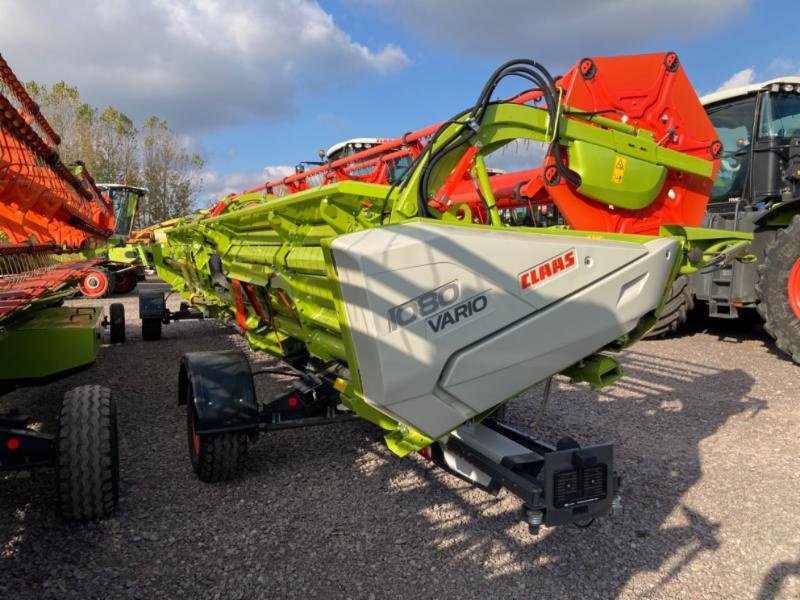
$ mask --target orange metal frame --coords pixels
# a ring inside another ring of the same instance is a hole
[[[87,170],[82,167],[71,170],[60,160],[57,149],[60,139],[3,58],[0,55],[0,318],[49,292],[54,292],[76,280],[102,260],[94,259],[59,262],[52,255],[86,251],[102,244],[114,232],[113,206],[110,199],[101,194]]]
[[[53,244],[75,251],[104,241],[113,231],[114,220],[111,202],[99,192],[86,169],[80,169],[80,175],[73,174],[60,160],[57,150],[60,140],[2,57],[0,57],[0,143],[0,230],[6,244]]]
[[[675,53],[583,59],[556,81],[563,106],[586,115],[596,115],[652,132],[662,146],[714,162],[714,176],[722,147]],[[575,229],[627,233],[656,234],[662,224],[700,226],[713,180],[670,170],[660,195],[648,206],[640,210],[628,210],[602,203],[582,195],[566,180],[553,177],[554,159],[549,154],[542,163],[522,171],[493,175],[490,180],[498,209],[555,204],[569,226]],[[349,180],[387,184],[390,162],[406,156],[416,159],[441,124],[435,124],[330,163],[249,189],[221,200],[210,212],[209,216],[221,214],[233,200],[242,195],[258,193],[281,196],[331,182]],[[472,153],[468,153],[431,200],[431,209],[440,208],[437,198],[448,197],[450,205],[463,202],[469,206],[474,220],[485,223],[488,219],[487,211],[470,175]],[[521,104],[541,101],[543,92],[534,88],[506,101]]]

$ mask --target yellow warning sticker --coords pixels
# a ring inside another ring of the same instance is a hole
[[[614,167],[612,173],[612,183],[621,184],[624,176],[627,161],[625,157],[617,156],[614,160]]]

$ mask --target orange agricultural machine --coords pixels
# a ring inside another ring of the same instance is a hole
[[[723,148],[696,97],[673,52],[654,59],[654,55],[584,59],[553,84],[557,97],[549,98],[542,87],[526,91],[501,103],[536,106],[554,116],[571,117],[563,122],[587,121],[628,147],[615,148],[616,140],[603,152],[597,152],[597,140],[571,140],[565,145],[557,139],[571,132],[551,131],[541,141],[548,143],[543,164],[510,173],[488,173],[495,209],[525,209],[533,211],[533,206],[555,204],[570,228],[621,233],[657,234],[661,225],[700,225]],[[309,170],[298,166],[297,173],[222,199],[208,214],[217,217],[230,206],[251,205],[260,198],[279,197],[339,181],[400,185],[428,145],[428,141],[450,122],[436,124],[394,139],[384,140],[360,152],[353,152]],[[486,224],[491,220],[475,171],[475,157],[489,154],[475,144],[463,154],[448,177],[426,201],[430,209],[443,213],[455,206],[469,206],[472,222]],[[633,165],[635,160],[658,160],[676,151],[686,159],[669,171],[657,168],[642,170]],[[713,169],[709,176],[696,174],[687,169],[693,158],[710,161]],[[613,178],[614,199],[610,204],[604,197],[609,177]],[[654,62],[661,62],[661,76],[653,77]],[[640,142],[623,140],[622,134],[634,135]],[[647,192],[655,187],[660,191],[654,199]],[[639,86],[631,82],[647,81]]]
[[[100,325],[107,324],[99,307],[67,308],[60,304],[75,292],[77,284],[106,259],[92,257],[114,231],[114,216],[110,200],[101,193],[82,164],[66,166],[57,153],[60,139],[3,58],[0,56],[0,385],[3,391],[24,384],[44,381],[94,362]],[[38,466],[57,466],[58,496],[62,514],[67,518],[86,519],[110,514],[117,502],[118,463],[115,407],[109,389],[91,384],[72,389],[63,396],[57,435],[48,435],[28,426],[28,418],[15,413],[0,415],[0,470],[25,469]],[[124,340],[124,315],[121,303],[110,307],[111,341]]]
[[[65,255],[81,256],[86,250],[102,245],[114,231],[114,216],[110,200],[101,194],[87,170],[80,163],[69,167],[61,161],[57,150],[60,139],[5,61],[0,57],[0,168],[0,273],[2,284],[1,319],[40,300],[50,301],[52,294],[69,287],[76,277],[100,263],[102,259],[62,260]]]

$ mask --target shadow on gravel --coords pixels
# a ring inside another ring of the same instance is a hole
[[[396,462],[374,455],[358,467],[364,476],[379,479],[405,513],[421,521],[405,518],[397,524],[396,535],[405,542],[423,546],[415,554],[426,564],[440,564],[438,571],[473,585],[467,565],[477,569],[484,584],[498,590],[517,590],[520,597],[538,593],[568,597],[616,597],[634,574],[647,574],[647,586],[633,591],[649,597],[688,567],[696,557],[719,548],[718,524],[683,504],[682,497],[702,476],[698,445],[717,431],[733,415],[766,409],[764,401],[747,398],[754,380],[740,369],[720,370],[689,362],[676,362],[631,351],[623,360],[627,377],[600,396],[563,382],[543,428],[542,437],[553,439],[567,433],[586,443],[610,439],[617,443],[618,470],[623,474],[623,515],[604,520],[587,529],[565,528],[546,530],[534,538],[519,521],[519,501],[504,493],[496,500],[416,460],[411,468],[398,468]],[[538,407],[538,400],[528,396],[511,403],[507,419],[524,428]],[[465,595],[478,597],[482,594],[473,587]]]
[[[184,409],[177,406],[177,358],[186,351],[229,348],[236,336],[223,334],[212,323],[180,324],[195,329],[157,344],[137,344],[138,350],[109,348],[96,367],[60,383],[48,396],[74,385],[109,378],[121,411],[122,501],[117,515],[106,521],[84,525],[63,524],[53,513],[51,471],[37,471],[25,480],[0,482],[0,593],[18,598],[171,597],[269,598],[278,597],[399,597],[411,588],[418,598],[615,597],[624,589],[638,596],[656,595],[659,587],[691,568],[694,559],[719,547],[718,524],[684,504],[683,496],[702,476],[698,445],[710,437],[732,416],[764,409],[766,403],[748,397],[754,380],[740,369],[716,369],[630,351],[622,359],[628,377],[599,395],[561,381],[537,434],[551,441],[567,433],[586,444],[612,439],[617,445],[617,468],[623,475],[623,513],[586,529],[559,528],[531,536],[519,519],[520,501],[504,492],[495,499],[436,469],[416,455],[404,460],[389,456],[376,429],[362,422],[264,435],[249,453],[247,474],[238,482],[204,485],[192,475],[187,457]],[[511,403],[507,419],[524,429],[538,410],[538,389]],[[777,566],[772,579],[787,577],[797,565]],[[281,384],[259,381],[259,395]],[[638,575],[634,589],[625,587]]]
[[[775,565],[765,577],[758,595],[758,600],[772,600],[781,597],[780,594],[784,585],[789,578],[795,578],[800,579],[800,559],[796,562],[786,562]]]
[[[763,326],[763,321],[755,309],[741,309],[738,318],[732,319],[711,318],[699,308],[692,316],[686,328],[674,334],[665,337],[655,339],[690,338],[695,334],[702,333],[715,337],[721,342],[727,344],[740,344],[752,341],[760,342],[762,346],[767,352],[788,362],[793,363],[789,356],[776,348],[773,338],[766,331]]]
[[[705,317],[699,318],[696,323],[696,330],[716,337],[720,342],[735,343],[742,343],[749,340],[762,341],[765,347],[770,348],[774,346],[772,339],[763,327],[763,321],[754,309],[742,309],[739,313],[739,317],[735,319],[725,319]]]
[[[168,494],[169,478],[164,486],[161,477],[169,477],[162,467],[162,458],[169,453],[177,454],[169,444],[180,428],[176,422],[177,372],[179,356],[199,346],[209,350],[230,348],[226,338],[219,335],[219,325],[211,322],[200,327],[190,324],[182,337],[154,343],[144,342],[138,336],[135,295],[113,297],[113,301],[127,301],[127,343],[119,346],[101,346],[96,363],[88,368],[42,386],[18,388],[0,398],[0,410],[17,408],[44,431],[54,432],[62,394],[75,386],[94,383],[112,388],[119,412],[121,474],[119,507],[114,517],[101,522],[67,523],[56,514],[55,471],[51,468],[0,474],[0,596],[23,598],[97,598],[114,597],[114,592],[103,587],[119,574],[124,574],[126,581],[136,581],[141,568],[130,560],[125,546],[130,542],[119,534],[124,526],[138,540],[149,525],[147,515],[139,522],[129,520],[139,507],[150,510],[147,488],[151,485],[161,486]],[[78,299],[76,305],[89,301]]]

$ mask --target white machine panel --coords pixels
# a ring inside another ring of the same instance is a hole
[[[378,409],[437,439],[463,422],[588,355],[632,329],[640,318],[658,305],[677,252],[677,241],[662,238],[641,244],[559,235],[539,235],[508,229],[492,230],[419,222],[362,231],[336,238],[332,246],[366,399]]]

